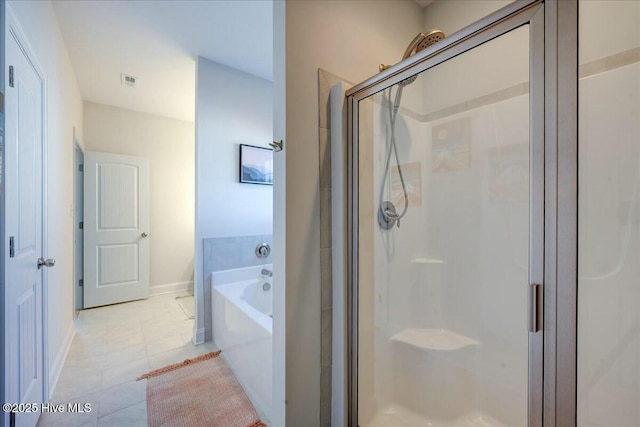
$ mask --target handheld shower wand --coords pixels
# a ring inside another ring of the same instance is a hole
[[[380,227],[385,230],[389,230],[395,225],[400,226],[400,219],[404,217],[407,211],[409,202],[407,189],[399,160],[395,136],[396,121],[404,87],[412,83],[416,80],[418,75],[417,74],[398,83],[393,104],[391,105],[392,88],[389,88],[388,97],[390,105],[389,112],[389,117],[391,130],[391,134],[386,157],[384,173],[380,188],[380,202],[378,212],[378,222]],[[392,153],[394,154],[404,197],[404,205],[401,213],[398,213],[394,204],[390,201],[384,201],[384,188],[389,172]],[[413,54],[416,53],[441,40],[445,37],[444,33],[439,30],[433,30],[428,33],[420,33],[414,38],[405,51],[402,60],[406,59]],[[381,64],[378,71],[383,71],[391,66]]]

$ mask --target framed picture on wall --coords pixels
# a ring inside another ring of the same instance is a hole
[[[239,156],[239,179],[240,183],[258,184],[265,185],[273,185],[273,149],[241,144]]]

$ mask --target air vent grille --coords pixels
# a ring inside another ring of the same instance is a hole
[[[137,87],[138,80],[136,77],[129,75],[125,74],[121,74],[121,84],[124,86],[135,88]]]

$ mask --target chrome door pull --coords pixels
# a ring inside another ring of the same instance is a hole
[[[41,269],[43,266],[48,267],[52,267],[54,266],[56,261],[52,258],[48,259],[45,260],[44,258],[40,257],[38,260],[38,269]]]
[[[541,327],[540,315],[541,307],[541,295],[542,285],[535,283],[530,285],[529,286],[529,294],[528,327],[528,331],[534,333],[540,331]]]
[[[145,238],[149,236],[150,235],[146,232],[143,232],[141,235],[142,238]]]

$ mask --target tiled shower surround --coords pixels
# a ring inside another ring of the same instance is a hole
[[[320,427],[326,427],[331,426],[332,418],[332,356],[333,305],[332,248],[331,193],[332,180],[331,151],[331,139],[330,107],[329,100],[331,87],[345,80],[319,68],[318,75],[319,109],[319,158],[320,230],[321,294],[321,332],[321,362]]]
[[[205,334],[205,341],[212,340],[212,331],[209,325],[212,325],[211,292],[211,272],[234,269],[272,263],[272,254],[264,258],[258,258],[255,252],[256,246],[262,243],[266,243],[270,246],[273,244],[272,235],[255,235],[253,236],[235,236],[229,237],[207,238],[203,239],[203,267],[202,276],[204,279],[204,316]]]
[[[258,258],[255,253],[256,246],[262,243],[266,243],[271,246],[273,240],[271,235],[258,235],[254,236],[241,236],[210,238],[203,239],[204,278],[213,271],[217,271],[248,267],[264,264],[271,264],[272,255],[265,258]]]

